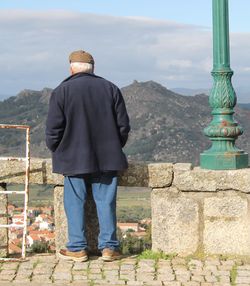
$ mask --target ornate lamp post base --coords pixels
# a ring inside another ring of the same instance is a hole
[[[231,80],[233,73],[230,67],[229,31],[228,10],[228,0],[213,0],[213,69],[212,74],[214,82],[209,98],[209,103],[212,109],[212,113],[213,117],[212,121],[204,131],[205,135],[212,141],[212,147],[200,154],[200,162],[201,168],[216,170],[221,170],[247,168],[248,166],[248,154],[236,147],[235,142],[238,136],[242,135],[243,130],[233,118],[234,110],[237,99]]]
[[[224,152],[226,153],[212,153],[208,150],[201,154],[200,155],[200,163],[201,167],[205,169],[220,170],[225,170],[236,169],[247,168],[248,166],[248,154],[243,151],[236,153]]]

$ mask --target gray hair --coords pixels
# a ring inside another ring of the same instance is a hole
[[[93,73],[94,67],[93,65],[89,63],[77,62],[73,62],[71,63],[70,64],[70,65],[73,71],[76,72],[82,72]]]

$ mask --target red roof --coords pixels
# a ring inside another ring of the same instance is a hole
[[[36,236],[40,238],[40,239],[51,240],[55,239],[55,233],[47,230],[36,230],[34,231],[30,231],[29,235],[32,236]]]
[[[12,216],[13,219],[18,218],[22,218],[23,220],[24,216],[23,214],[17,214]]]
[[[16,245],[20,243],[21,243],[21,239],[16,238],[16,239],[11,240],[11,244],[12,243]]]
[[[132,227],[138,227],[139,224],[137,223],[117,223],[118,226],[122,226],[127,227],[131,226]]]
[[[52,232],[48,231],[49,230],[32,230],[31,229],[30,234],[42,235],[46,235]]]
[[[137,237],[141,237],[146,236],[147,233],[145,232],[131,232],[131,234],[130,232],[131,236]]]
[[[24,222],[23,221],[21,222],[22,221],[18,221],[14,224],[19,225],[23,225]]]
[[[53,239],[55,238],[55,233],[51,233],[53,232],[46,234],[46,238]]]
[[[15,252],[16,253],[21,253],[22,251],[22,249],[13,243],[10,243],[9,246],[9,252],[11,253]]]
[[[32,234],[34,235],[29,235],[32,239],[34,241],[40,241],[40,237],[38,235]]]
[[[30,232],[36,230],[38,227],[38,225],[35,225],[33,224],[29,226],[28,225],[27,230]]]

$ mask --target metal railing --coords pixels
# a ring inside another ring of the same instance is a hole
[[[26,154],[25,158],[11,157],[0,157],[0,160],[15,161],[24,161],[25,163],[25,186],[24,191],[0,191],[0,194],[6,194],[4,195],[13,194],[20,194],[24,195],[24,201],[23,220],[23,224],[20,225],[12,223],[10,224],[0,224],[0,228],[14,228],[12,227],[19,228],[23,228],[22,244],[22,248],[21,259],[23,259],[25,259],[26,255],[26,251],[27,229],[27,221],[28,211],[29,189],[29,185],[30,163],[30,126],[24,125],[16,125],[0,124],[0,129],[19,129],[26,130]],[[0,258],[0,260],[20,260],[20,259],[6,258]]]

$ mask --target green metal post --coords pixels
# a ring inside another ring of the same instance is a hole
[[[209,103],[212,109],[213,118],[209,126],[203,130],[205,135],[209,137],[212,142],[211,148],[200,155],[200,164],[202,168],[216,170],[236,169],[248,167],[248,154],[236,147],[235,144],[236,139],[243,133],[243,130],[233,118],[234,111],[233,109],[236,104],[237,98],[231,82],[231,79],[233,72],[230,67],[229,33],[228,6],[228,0],[213,0],[213,66],[212,75],[214,79],[214,83],[209,98]]]

